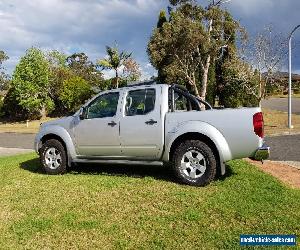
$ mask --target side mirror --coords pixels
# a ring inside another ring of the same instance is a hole
[[[79,116],[80,120],[84,120],[86,115],[86,108],[85,107],[81,107],[79,112]]]

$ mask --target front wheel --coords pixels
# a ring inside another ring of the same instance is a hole
[[[54,139],[50,139],[43,144],[40,150],[40,160],[44,171],[48,174],[62,174],[66,172],[67,168],[66,152],[64,147],[60,141]]]
[[[212,150],[208,145],[203,142],[196,140],[188,140],[181,143],[176,149],[174,153],[173,162],[174,170],[176,175],[180,181],[186,184],[197,186],[204,186],[210,183],[216,176],[217,169],[217,165],[216,158]]]

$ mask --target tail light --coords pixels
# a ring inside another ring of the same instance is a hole
[[[253,125],[255,134],[262,138],[264,137],[264,123],[263,116],[262,112],[258,112],[253,115]]]

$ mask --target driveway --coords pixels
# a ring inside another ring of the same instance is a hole
[[[300,135],[287,135],[283,136],[279,136],[269,137],[265,138],[266,144],[271,147],[271,155],[270,160],[281,161],[299,161],[300,163]]]
[[[286,112],[288,112],[288,99],[286,98],[268,98],[270,99],[264,100],[262,102],[262,107],[265,108]],[[292,113],[300,115],[300,98],[292,98]]]

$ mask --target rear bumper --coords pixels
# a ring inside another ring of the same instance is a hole
[[[268,159],[270,156],[270,147],[263,145],[262,147],[258,148],[258,149],[255,153],[254,158],[255,160],[260,161]]]

